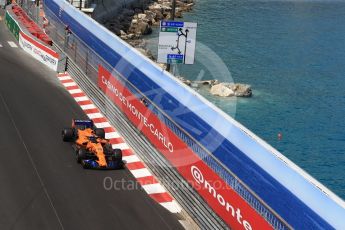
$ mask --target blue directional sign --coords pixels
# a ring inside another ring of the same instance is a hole
[[[161,27],[184,27],[184,22],[170,21],[161,21]]]

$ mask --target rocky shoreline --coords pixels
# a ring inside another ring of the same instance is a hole
[[[105,26],[144,55],[154,61],[155,59],[151,52],[146,47],[145,39],[143,37],[152,33],[152,27],[159,27],[159,22],[162,20],[168,20],[171,18],[172,10],[172,0],[155,0],[150,2],[141,8],[127,9],[123,10],[122,14],[109,22],[104,23]],[[216,80],[195,81],[185,80],[182,76],[177,78],[187,85],[193,88],[197,88],[201,86],[208,86],[211,94],[216,96],[225,97],[237,96],[238,97],[248,97],[252,96],[252,91],[250,86],[245,84],[231,83],[220,83]],[[190,12],[195,3],[195,0],[176,0],[175,18],[182,18],[184,12]],[[157,63],[162,69],[166,70],[166,65],[164,64]],[[116,23],[120,25],[115,26]]]
[[[157,0],[148,5],[145,10],[137,10],[138,13],[133,15],[130,24],[128,28],[124,28],[124,30],[120,30],[118,36],[137,49],[146,56],[153,60],[155,60],[151,53],[146,47],[145,41],[142,37],[152,33],[152,27],[159,27],[159,22],[162,20],[168,20],[171,18],[172,10],[172,0]],[[182,13],[191,11],[195,0],[176,0],[175,18],[182,18]],[[165,68],[165,65],[159,65],[163,68]]]
[[[193,81],[187,80],[182,77],[178,77],[179,80],[185,84],[193,88],[208,87],[210,94],[214,95],[215,96],[226,97],[230,97],[234,96],[239,97],[251,97],[252,95],[252,90],[250,85],[237,83],[233,83],[221,82],[221,83],[217,80],[209,80]]]

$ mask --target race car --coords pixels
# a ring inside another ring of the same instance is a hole
[[[66,128],[62,130],[62,138],[64,142],[71,142],[76,155],[76,161],[82,165],[86,169],[116,169],[123,168],[124,164],[122,160],[122,153],[121,149],[113,149],[111,144],[110,144],[109,140],[105,139],[105,133],[104,129],[95,127],[92,120],[88,120],[72,119],[72,128]]]

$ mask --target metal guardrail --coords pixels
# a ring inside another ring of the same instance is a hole
[[[131,146],[159,178],[168,190],[179,202],[188,213],[192,216],[201,227],[209,229],[226,228],[224,222],[212,211],[210,211],[208,206],[192,187],[189,186],[183,179],[170,165],[166,160],[148,141],[127,119],[122,113],[97,87],[98,71],[98,65],[100,64],[112,73],[113,68],[75,35],[66,30],[65,26],[49,9],[45,9],[47,15],[50,21],[50,25],[45,29],[54,42],[56,48],[65,53],[69,57],[68,65],[68,69],[84,91],[88,92],[90,97],[97,105],[113,124],[115,124]],[[241,180],[219,161],[201,145],[172,120],[151,101],[152,111],[159,116],[164,123],[191,148],[213,170],[233,189],[272,225],[276,229],[290,229],[291,227],[253,192]],[[136,87],[120,76],[119,81],[125,82],[129,89],[136,94],[143,95]],[[175,190],[178,185],[179,190]]]

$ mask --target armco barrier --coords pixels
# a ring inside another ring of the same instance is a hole
[[[58,67],[59,56],[57,52],[50,48],[42,44],[38,41],[27,31],[25,27],[21,27],[20,24],[13,13],[9,5],[6,11],[6,18],[5,16],[6,24],[9,29],[14,35],[19,42],[20,47],[26,52],[32,56],[37,60],[44,64],[56,72]]]
[[[231,227],[256,228],[264,227],[263,225],[255,226],[263,219],[275,229],[293,228],[326,229],[343,227],[344,206],[341,200],[279,153],[270,147],[242,126],[228,117],[190,90],[162,71],[151,62],[93,21],[80,13],[64,1],[56,0],[47,0],[45,3],[47,15],[55,27],[50,34],[54,39],[70,56],[95,84],[100,79],[109,77],[105,93],[112,99],[111,93],[117,83],[119,88],[123,86],[122,92],[129,91],[137,101],[143,98],[148,103],[148,107],[143,108],[138,103],[135,109],[129,105],[130,112],[134,115],[140,131],[150,139],[152,125],[145,125],[145,117],[147,110],[149,116],[157,116],[157,123],[153,123],[155,128],[163,127],[151,140],[166,157],[195,188],[199,193]],[[255,210],[260,216],[253,215],[260,221],[247,220],[246,210]],[[63,28],[67,24],[72,31],[70,35],[64,34]],[[192,161],[185,162],[186,151],[190,152]],[[226,182],[225,186],[216,187],[214,183],[218,181]],[[181,101],[182,95],[190,96],[189,101]],[[220,140],[216,149],[212,149],[212,144]],[[122,101],[128,101],[128,97],[120,97]],[[99,65],[106,67],[102,70],[98,71]],[[169,142],[174,146],[172,154],[170,147]],[[231,127],[229,132],[223,127]],[[221,121],[215,125],[214,120]],[[117,81],[112,85],[111,80]]]

